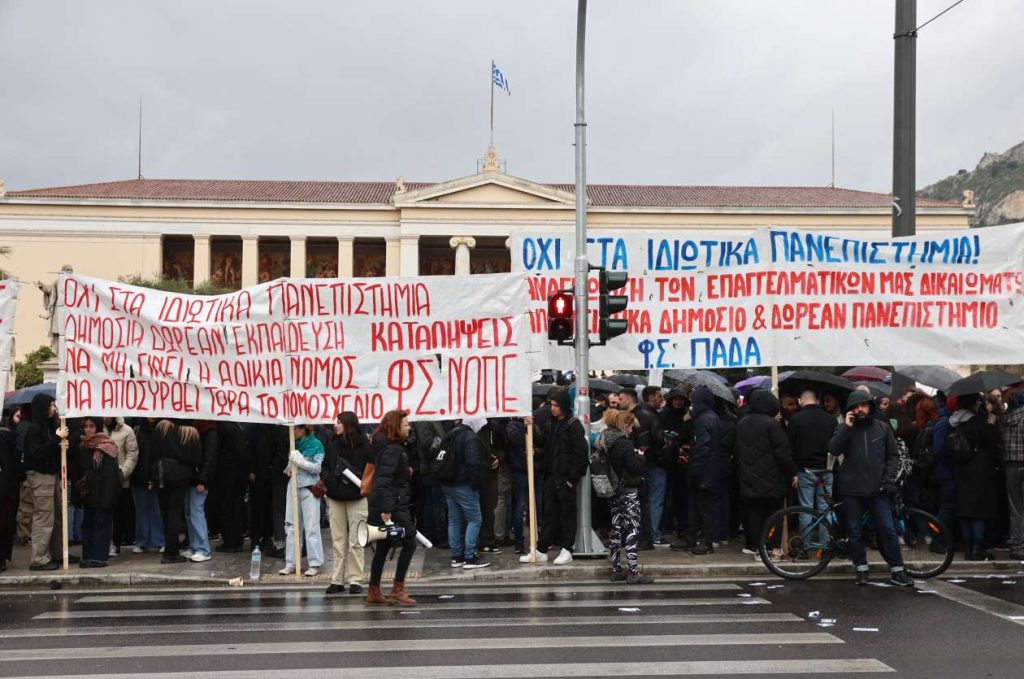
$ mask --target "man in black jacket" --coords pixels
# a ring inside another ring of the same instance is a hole
[[[245,493],[249,478],[249,473],[252,463],[251,459],[250,438],[245,426],[237,422],[223,421],[217,424],[219,447],[219,455],[216,466],[217,510],[223,542],[214,551],[232,553],[242,552],[244,548],[245,516]]]
[[[25,433],[24,450],[24,463],[28,485],[32,492],[34,503],[32,522],[32,542],[30,570],[56,570],[60,565],[52,556],[63,552],[60,503],[65,501],[56,480],[60,469],[60,439],[68,436],[67,428],[57,429],[54,425],[56,410],[54,399],[46,394],[36,394],[31,403],[31,421]]]
[[[251,429],[253,453],[253,463],[250,475],[250,539],[252,546],[259,544],[264,555],[274,558],[284,558],[285,533],[284,524],[288,478],[283,472],[288,465],[288,458],[290,450],[288,428],[280,425],[258,424]]]
[[[835,416],[827,412],[819,403],[815,391],[807,390],[801,394],[799,401],[801,408],[789,421],[787,432],[794,460],[798,466],[797,480],[797,493],[799,505],[824,512],[827,505],[825,498],[818,485],[819,477],[825,481],[827,493],[833,493],[833,472],[827,469],[828,463],[828,445],[836,427]],[[801,515],[801,529],[805,529],[811,520],[810,516]],[[819,538],[822,542],[828,539],[826,529],[822,526]]]
[[[862,529],[865,512],[870,511],[879,535],[880,551],[892,570],[890,580],[894,585],[912,587],[914,582],[905,571],[897,533],[893,521],[893,508],[891,499],[898,490],[895,482],[898,464],[898,451],[892,428],[872,417],[873,401],[871,395],[855,390],[849,397],[844,422],[837,427],[828,447],[834,455],[843,456],[842,475],[843,506],[851,556],[856,568],[856,583],[862,585],[868,583],[868,567]]]
[[[561,550],[554,560],[554,565],[563,565],[571,562],[576,538],[577,512],[577,485],[585,473],[589,462],[587,435],[580,420],[572,416],[568,388],[555,388],[549,394],[552,418],[547,428],[536,433],[545,450],[545,472],[543,502],[544,513],[536,558],[538,562],[547,561],[546,550],[554,546],[561,546]],[[530,553],[519,558],[522,563],[530,562]],[[535,420],[531,417],[526,419],[526,426],[533,426]]]
[[[706,387],[700,386],[693,390],[691,413],[694,423],[693,435],[688,466],[688,474],[691,529],[700,534],[691,552],[695,555],[712,554],[719,510],[720,462],[720,420],[714,409],[714,396]]]
[[[441,445],[441,454],[454,456],[454,465],[450,467],[452,474],[447,477],[435,469],[435,477],[440,481],[447,502],[448,518],[448,542],[451,552],[451,567],[470,570],[487,567],[490,563],[479,558],[476,553],[482,522],[480,495],[482,464],[480,447],[477,433],[487,421],[482,418],[474,418],[461,421],[446,436]],[[462,523],[464,519],[466,523],[465,540],[463,552]]]

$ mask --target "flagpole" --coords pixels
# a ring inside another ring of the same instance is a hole
[[[490,75],[490,82],[491,86],[490,91],[490,142],[489,146],[493,147],[494,143],[493,139],[494,121],[494,72],[495,64],[493,60]]]

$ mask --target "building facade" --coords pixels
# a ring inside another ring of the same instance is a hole
[[[493,153],[481,173],[440,183],[294,181],[133,180],[0,193],[0,243],[12,250],[2,267],[23,282],[16,320],[16,353],[19,357],[47,342],[47,322],[41,319],[43,297],[34,282],[51,282],[64,264],[78,273],[109,279],[130,276],[178,278],[195,285],[207,282],[219,288],[236,289],[283,276],[300,277],[400,276],[503,272],[511,269],[507,238],[514,231],[572,230],[574,223],[575,197],[573,184],[543,184],[505,174]],[[706,229],[717,232],[771,225],[887,236],[891,222],[891,197],[885,194],[821,187],[714,187],[623,185],[589,185],[587,226],[594,230]],[[968,229],[972,210],[957,203],[923,200],[918,202],[918,231]]]

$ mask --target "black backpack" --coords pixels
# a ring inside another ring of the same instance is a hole
[[[614,497],[621,488],[621,480],[610,463],[605,432],[601,433],[590,453],[589,460],[592,486],[597,497],[606,499]]]
[[[430,473],[435,480],[442,483],[454,481],[458,478],[459,464],[457,459],[457,440],[459,436],[472,431],[464,425],[458,425],[449,432],[436,448],[432,445],[430,451],[429,467]]]
[[[970,463],[974,456],[976,448],[969,440],[960,427],[955,427],[951,426],[946,437],[946,448],[954,461],[960,464],[965,464]]]
[[[934,460],[934,452],[933,448],[934,434],[934,421],[928,423],[916,436],[912,450],[913,467],[918,470],[928,470],[933,466]]]

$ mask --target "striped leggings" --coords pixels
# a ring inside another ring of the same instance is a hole
[[[629,573],[636,574],[638,571],[637,547],[641,518],[641,510],[638,491],[619,494],[610,500],[611,518],[611,526],[609,535],[612,570],[621,571],[621,551],[625,550]]]

